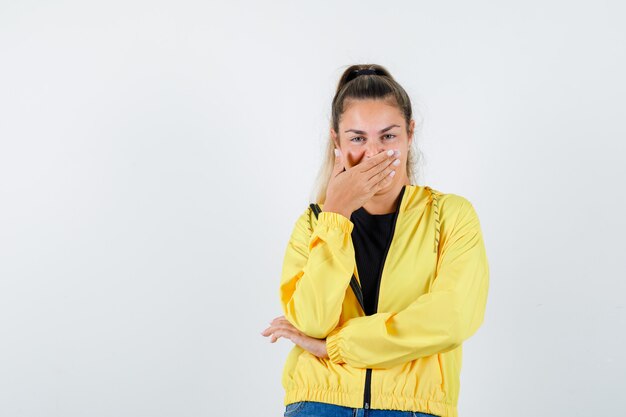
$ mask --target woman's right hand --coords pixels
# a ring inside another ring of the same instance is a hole
[[[384,151],[349,169],[344,168],[343,156],[335,156],[335,164],[328,184],[323,211],[337,212],[348,218],[356,210],[365,204],[373,195],[392,181],[397,166],[392,164],[400,152],[396,150]]]

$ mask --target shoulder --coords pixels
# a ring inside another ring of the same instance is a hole
[[[442,224],[446,224],[449,226],[465,222],[477,222],[478,218],[477,214],[471,201],[466,197],[462,195],[454,193],[445,193],[428,187],[431,192],[433,204],[438,211],[438,215]]]
[[[457,214],[462,211],[469,209],[472,205],[467,197],[454,193],[441,191],[428,186],[424,187],[431,193],[431,201],[433,205],[438,207],[442,215],[444,211],[446,216]]]
[[[452,193],[443,194],[439,199],[440,209],[448,213],[447,215],[461,214],[462,213],[473,208],[472,204],[469,199],[461,195]]]

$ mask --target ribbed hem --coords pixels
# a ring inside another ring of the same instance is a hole
[[[457,405],[438,401],[421,398],[399,396],[392,394],[386,395],[372,394],[371,409],[387,409],[413,411],[431,414],[443,417],[458,417],[458,412]]]
[[[331,361],[338,364],[345,363],[345,362],[340,354],[339,349],[339,337],[338,333],[340,332],[341,328],[335,328],[327,335],[326,340],[326,344],[327,352]]]
[[[370,409],[389,410],[417,412],[428,413],[443,417],[458,417],[457,405],[453,404],[420,398],[408,397],[393,395],[380,395],[373,394]],[[284,405],[300,401],[311,401],[320,402],[353,408],[363,408],[363,391],[343,391],[333,388],[324,388],[302,387],[287,390],[284,397]]]
[[[316,389],[312,387],[304,387],[287,390],[284,399],[284,405],[300,401],[311,401],[320,402],[344,406],[354,408],[362,407],[363,399],[363,394],[362,390],[350,391],[343,391],[339,389],[329,388]]]
[[[347,218],[341,214],[334,212],[327,212],[323,211],[319,213],[318,220],[318,224],[325,224],[332,227],[332,226],[341,228],[345,233],[351,233],[353,229],[354,225],[351,220]]]

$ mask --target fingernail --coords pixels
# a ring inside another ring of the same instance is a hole
[[[395,150],[394,153],[395,156],[399,156],[401,152],[399,151],[401,150]]]
[[[391,150],[391,149],[387,151],[387,155],[390,156],[394,155],[394,150]]]

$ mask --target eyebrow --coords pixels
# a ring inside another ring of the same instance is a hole
[[[359,134],[366,134],[366,132],[364,131],[353,129],[349,129],[344,131],[346,132],[344,133],[353,132]],[[400,127],[399,125],[393,124],[395,125],[391,125],[379,131],[379,133],[383,133],[393,128],[394,127]]]

